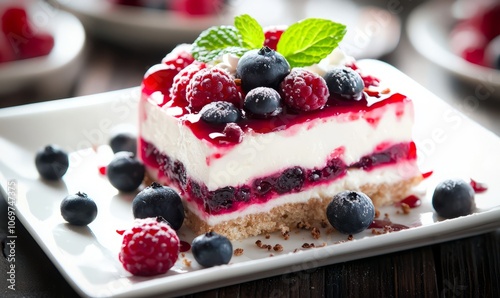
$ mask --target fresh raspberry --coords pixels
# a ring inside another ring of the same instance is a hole
[[[187,44],[181,44],[177,46],[169,53],[162,59],[162,63],[167,64],[175,65],[178,71],[182,70],[193,62],[194,62],[194,59],[191,53],[191,45]]]
[[[276,51],[277,49],[277,45],[281,37],[281,36],[287,27],[285,26],[272,26],[264,29],[265,39],[263,46],[268,46],[268,47]]]
[[[174,229],[170,227],[166,221],[161,217],[153,218],[137,219],[135,225],[130,229],[124,232],[119,259],[122,264],[127,271],[135,275],[144,276],[151,276],[165,273],[174,265],[177,260],[180,249],[180,241]]]
[[[328,88],[324,79],[320,76],[307,70],[299,68],[295,68],[291,70],[290,74],[286,76],[280,85],[280,94],[286,105],[293,110],[304,111],[310,111],[322,108],[327,102],[329,95]]]
[[[54,39],[52,35],[40,32],[36,34],[32,28],[25,8],[21,7],[10,7],[5,10],[1,16],[1,21],[0,28],[4,34],[7,45],[10,47],[15,59],[24,59],[48,55],[54,46]],[[12,56],[7,58],[1,58],[4,60],[12,59]]]
[[[142,83],[142,91],[148,95],[149,95],[157,91],[161,91],[164,95],[168,95],[173,82],[174,78],[179,72],[175,65],[167,64],[156,64],[149,68],[145,74]]]
[[[206,64],[201,62],[194,62],[182,70],[174,77],[172,87],[170,90],[170,98],[182,102],[186,102],[186,89],[188,84],[195,74],[202,69],[206,68]]]
[[[197,72],[190,81],[186,89],[186,99],[190,104],[191,112],[196,112],[200,110],[208,103],[218,101],[225,101],[233,103],[236,107],[241,107],[241,98],[237,88],[236,84],[228,72],[219,68],[214,67],[203,69]]]

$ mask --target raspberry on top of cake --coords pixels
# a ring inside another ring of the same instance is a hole
[[[181,193],[186,212],[186,224],[199,233],[211,230],[236,240],[293,226],[298,223],[325,220],[325,208],[334,195],[344,190],[363,191],[378,206],[394,203],[404,198],[411,188],[422,179],[416,160],[416,148],[412,140],[413,104],[405,95],[393,92],[376,78],[362,72],[351,57],[344,54],[338,47],[346,31],[344,25],[325,19],[309,18],[288,26],[262,28],[257,21],[248,15],[235,17],[234,26],[217,26],[207,29],[191,44],[179,45],[158,64],[150,68],[144,76],[140,106],[139,158],[144,162],[150,179],[175,187]]]

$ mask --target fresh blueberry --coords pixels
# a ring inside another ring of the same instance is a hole
[[[69,165],[69,161],[68,154],[56,145],[47,145],[42,149],[37,152],[35,159],[35,163],[37,170],[42,177],[48,180],[57,180],[61,178],[67,172]]]
[[[78,192],[78,193],[71,195],[66,196],[62,201],[60,207],[62,217],[70,224],[80,226],[84,226],[89,224],[96,218],[97,214],[97,205],[87,194],[82,192]]]
[[[160,184],[154,181],[151,185],[145,188],[137,194],[132,203],[132,207],[134,218],[144,218],[160,216],[166,220],[174,230],[180,229],[183,223],[185,214],[184,213],[184,209],[181,198],[177,192],[171,188]]]
[[[219,265],[228,264],[232,257],[233,251],[232,244],[229,239],[221,235],[211,231],[210,232],[197,236],[192,242],[191,248],[194,257],[197,262],[201,265],[205,267],[211,267]]]
[[[249,91],[245,97],[244,102],[244,109],[254,115],[263,116],[271,116],[275,114],[279,113],[280,109],[281,102],[281,98],[278,92],[274,89],[267,87],[258,87]]]
[[[338,95],[343,98],[348,99],[357,100],[361,99],[364,88],[364,83],[360,75],[355,71],[350,68],[345,67],[341,67],[332,69],[326,72],[324,76],[330,95]]]
[[[112,150],[115,153],[122,151],[132,152],[135,156],[137,149],[137,136],[134,132],[126,130],[117,130],[111,133],[109,143]]]
[[[437,185],[434,191],[432,199],[432,204],[438,215],[444,218],[453,218],[467,215],[472,213],[475,207],[474,190],[470,184],[461,179],[448,179],[443,181]]]
[[[241,115],[239,109],[233,104],[229,102],[223,101],[215,101],[217,102],[212,102],[204,106],[200,111],[201,119],[208,123],[219,124],[233,123],[238,121]]]
[[[359,233],[367,229],[374,219],[375,215],[375,208],[370,198],[365,194],[361,192],[351,191],[343,191],[334,196],[332,200],[327,207],[326,211],[327,219],[333,227],[341,233],[350,235]]]
[[[301,189],[303,185],[305,178],[305,173],[303,169],[299,167],[294,167],[284,171],[279,177],[276,181],[275,188],[278,193],[286,193],[292,191],[297,191]]]
[[[145,172],[145,167],[140,161],[135,158],[133,153],[129,152],[122,151],[115,154],[113,159],[108,165],[106,171],[108,179],[113,186],[120,191],[129,192],[136,190],[142,182],[144,178]]]
[[[270,87],[276,90],[283,79],[290,71],[290,66],[287,60],[279,53],[267,47],[262,47],[264,48],[247,51],[240,59],[236,68],[236,77],[241,79],[241,87],[244,92],[248,92],[257,87]]]

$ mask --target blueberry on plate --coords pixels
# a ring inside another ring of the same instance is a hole
[[[348,99],[357,100],[361,99],[364,88],[364,84],[363,80],[359,74],[355,71],[350,68],[346,67],[341,67],[328,70],[324,76],[330,95],[337,95],[343,98]]]
[[[113,160],[109,163],[107,167],[106,172],[108,179],[113,186],[120,191],[129,192],[136,190],[142,182],[144,178],[145,172],[145,167],[140,161],[135,158],[133,153],[129,152],[122,151],[115,154]]]
[[[229,239],[222,235],[216,233],[212,231],[198,236],[192,241],[191,248],[192,252],[195,259],[198,263],[204,267],[211,267],[219,265],[228,264],[232,257],[233,251],[232,244]]]
[[[327,219],[333,227],[341,233],[350,235],[359,233],[368,228],[373,221],[375,216],[375,208],[370,198],[365,194],[361,192],[351,191],[344,191],[335,195],[327,207],[326,211]]]
[[[96,217],[98,212],[96,203],[89,197],[88,197],[86,193],[78,192],[78,193],[66,196],[62,201],[60,207],[61,214],[64,219],[69,223],[73,225],[84,226],[90,224]]]
[[[132,207],[134,218],[141,218],[156,217],[160,216],[167,221],[174,230],[180,229],[183,223],[185,214],[184,213],[184,208],[179,194],[173,189],[166,186],[164,186],[154,181],[151,185],[145,188],[137,194],[132,203]]]
[[[67,172],[69,165],[69,161],[68,154],[56,145],[47,145],[36,153],[35,162],[36,168],[39,173],[44,179],[51,180],[59,180]]]
[[[433,207],[439,216],[448,219],[467,215],[472,213],[475,207],[474,190],[470,184],[461,179],[447,179],[437,185],[433,193],[432,202]]]
[[[219,124],[223,124],[237,122],[241,117],[239,109],[233,104],[229,102],[223,101],[215,101],[217,102],[212,102],[204,106],[200,111],[201,119],[208,123]]]
[[[279,112],[281,103],[281,97],[279,93],[274,89],[267,87],[258,87],[249,91],[245,97],[244,102],[244,109],[254,115],[263,116],[271,116]]]
[[[116,153],[122,151],[132,152],[135,156],[137,149],[137,135],[133,131],[126,129],[122,128],[118,129],[118,128],[110,134],[109,144],[113,152]]]

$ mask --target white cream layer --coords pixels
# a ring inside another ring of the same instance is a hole
[[[141,137],[172,158],[180,161],[185,165],[187,175],[197,181],[204,183],[210,191],[226,186],[235,186],[246,184],[256,178],[268,176],[293,166],[300,166],[307,169],[324,168],[328,159],[339,153],[339,148],[343,148],[343,154],[339,156],[347,165],[357,161],[363,156],[372,153],[376,146],[385,143],[391,144],[411,141],[413,120],[413,104],[409,101],[390,104],[363,114],[351,112],[336,116],[312,120],[308,122],[294,125],[285,130],[263,134],[246,132],[242,142],[232,147],[222,147],[214,146],[210,142],[198,139],[189,128],[181,124],[178,118],[168,115],[168,111],[157,106],[154,101],[141,100],[142,110],[140,129]],[[368,123],[367,118],[380,118],[377,124]]]

